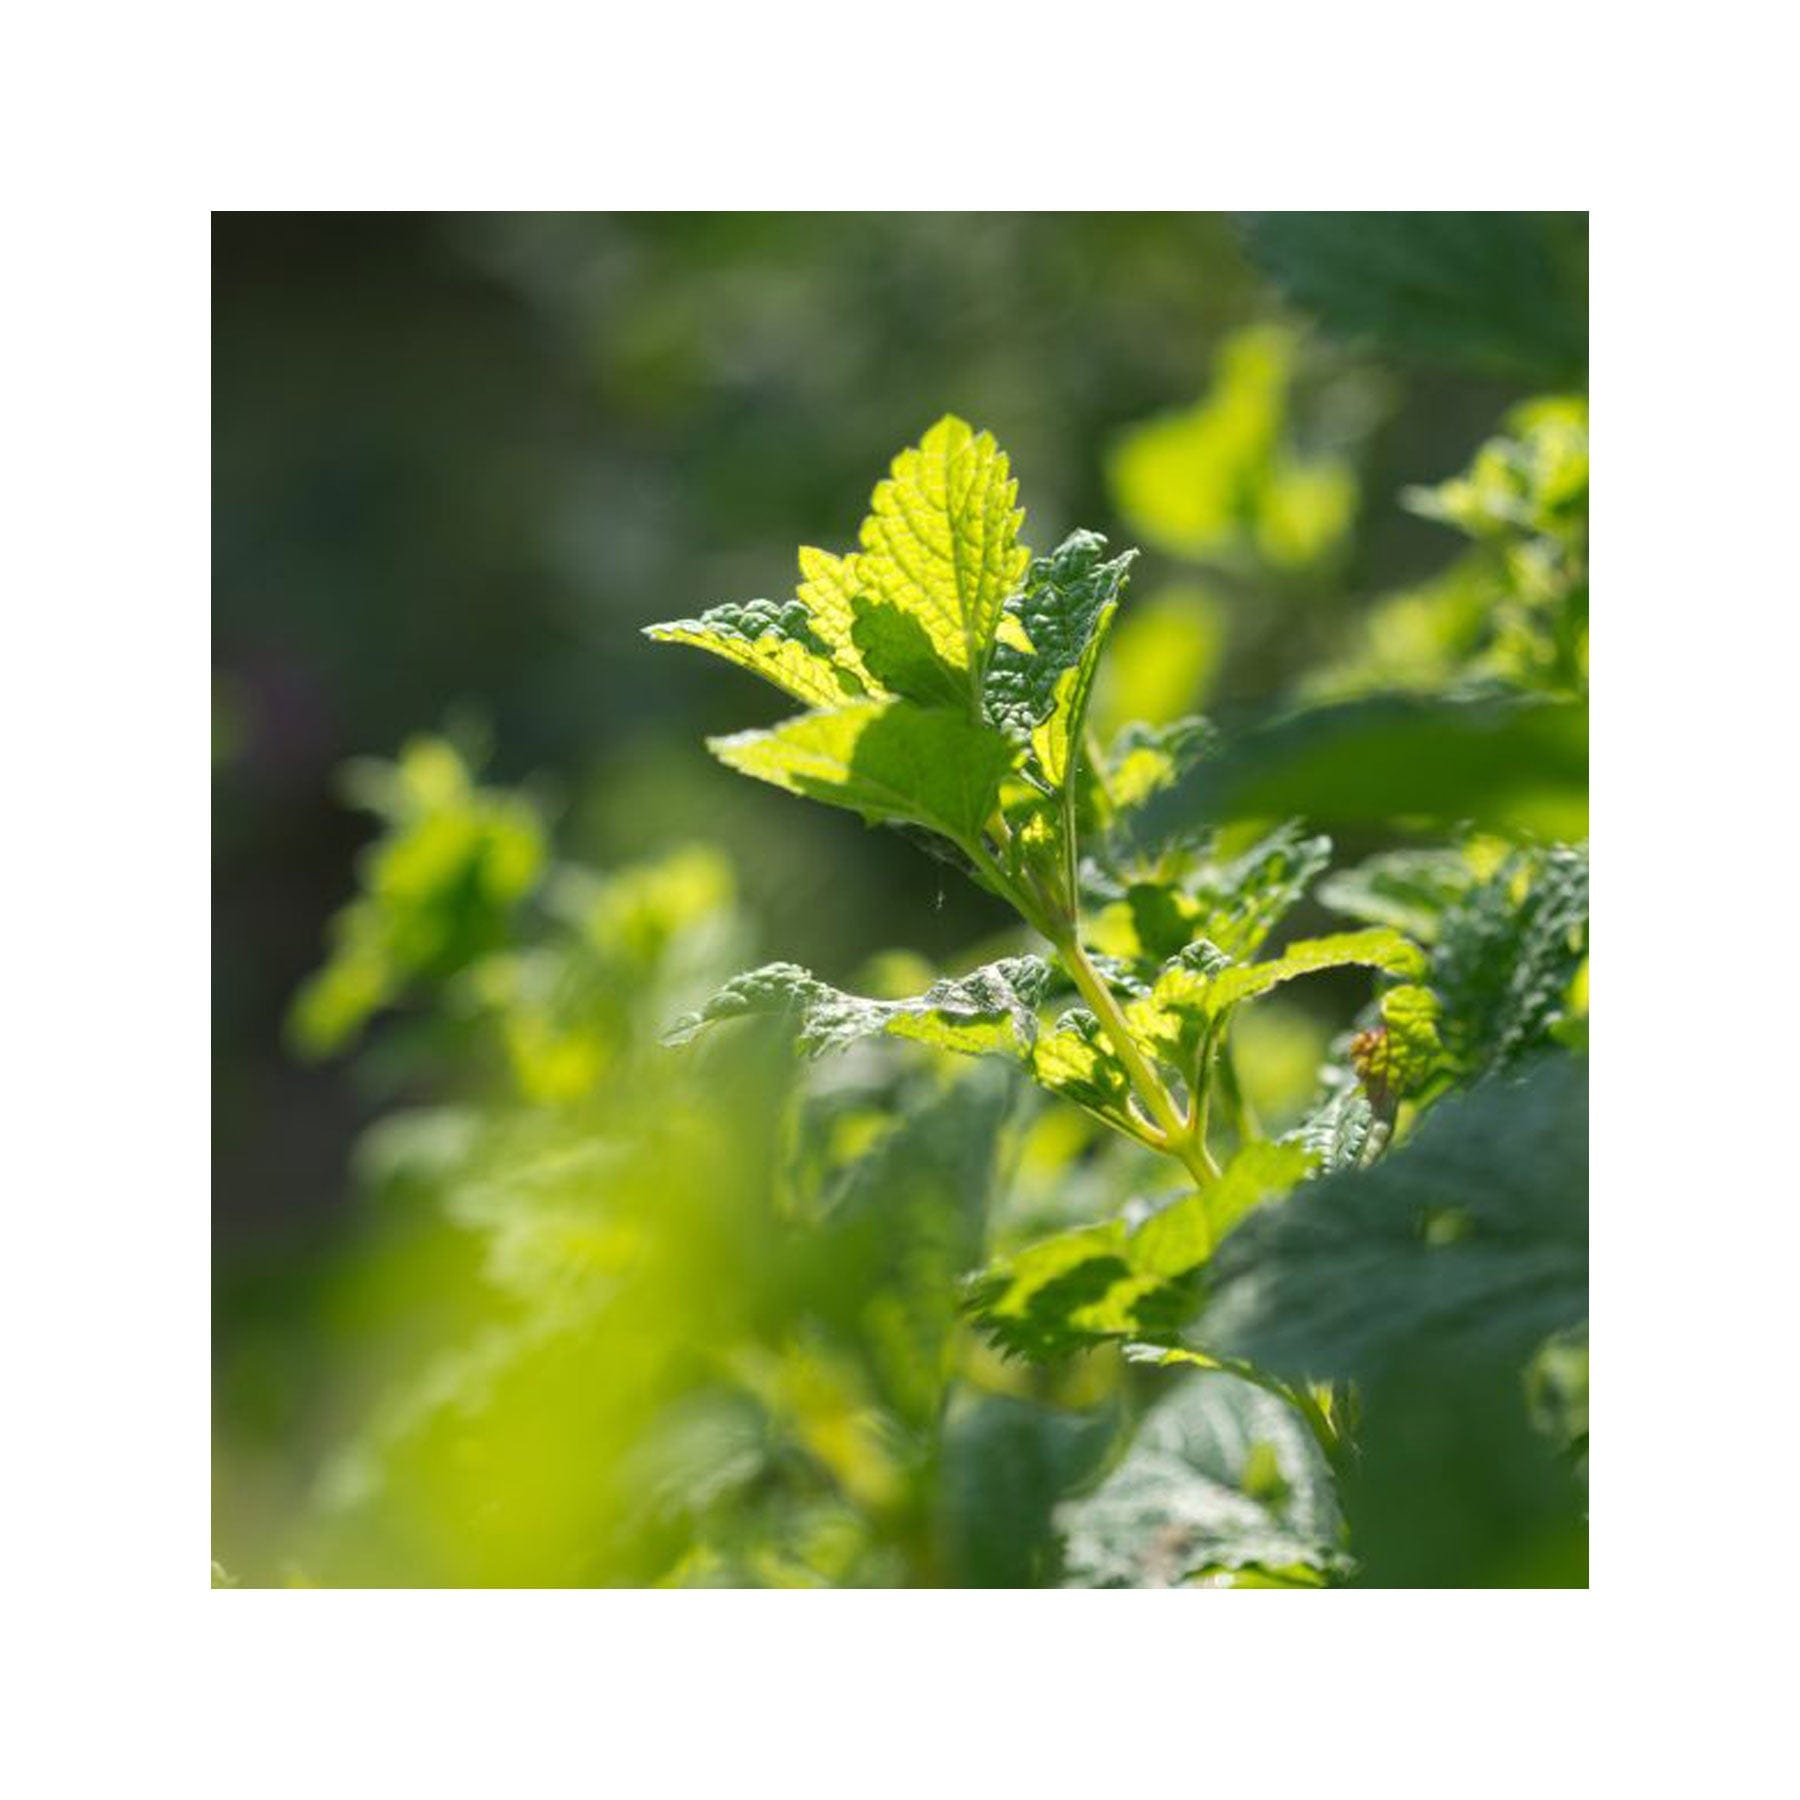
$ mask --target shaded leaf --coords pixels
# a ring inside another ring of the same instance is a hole
[[[1544,701],[1435,699],[1390,695],[1301,711],[1244,734],[1215,759],[1153,798],[1145,810],[1145,831],[1169,835],[1218,819],[1302,815],[1322,825],[1383,825],[1405,817],[1571,839],[1586,834],[1588,782],[1587,712],[1582,704]]]
[[[1247,1220],[1213,1262],[1213,1293],[1187,1340],[1207,1352],[1238,1357],[1290,1379],[1324,1380],[1368,1376],[1430,1337],[1437,1353],[1472,1360],[1518,1359],[1553,1332],[1585,1319],[1587,1308],[1587,1085],[1585,1064],[1557,1054],[1516,1082],[1492,1081],[1433,1107],[1412,1138],[1372,1168],[1321,1177],[1279,1207]]]
[[[1440,1032],[1451,1055],[1467,1071],[1506,1067],[1554,1040],[1556,1028],[1572,1009],[1571,989],[1589,942],[1589,863],[1584,846],[1557,846],[1510,856],[1487,880],[1470,889],[1441,920],[1439,943],[1433,953],[1430,980],[1441,1007]]]
[[[1330,1476],[1302,1421],[1286,1403],[1223,1371],[1198,1371],[1170,1377],[1170,1392],[1144,1417],[1124,1458],[1093,1493],[1058,1507],[1055,1523],[1064,1536],[1065,1587],[1170,1587],[1223,1571],[1258,1570],[1289,1577],[1270,1585],[1319,1585],[1349,1566],[1339,1546],[1341,1527]]]
[[[1013,736],[1030,744],[1037,768],[1050,786],[1060,788],[1067,780],[1079,744],[1098,660],[1136,551],[1103,563],[1106,540],[1093,532],[1076,531],[1051,555],[1031,562],[1022,591],[1008,602],[1008,611],[1018,622],[1030,647],[997,642],[983,693],[988,716]]]
[[[1294,301],[1340,335],[1393,353],[1510,375],[1557,380],[1586,369],[1586,214],[1515,212],[1267,212],[1242,215],[1246,250]]]
[[[1366,923],[1389,926],[1428,946],[1436,942],[1443,914],[1478,880],[1468,858],[1459,849],[1398,850],[1369,858],[1356,867],[1332,873],[1319,887],[1318,897],[1324,905]]]
[[[881,689],[924,705],[964,710],[966,683],[961,673],[944,662],[920,618],[887,601],[876,601],[859,594],[853,602],[855,621],[852,637],[867,670]]]
[[[1131,1129],[1131,1080],[1120,1060],[1107,1043],[1091,1010],[1072,1007],[1060,1016],[1053,1031],[1040,1034],[1032,1054],[1031,1073],[1037,1083],[1105,1119]]]
[[[1340,1073],[1335,1076],[1340,1083],[1296,1131],[1295,1138],[1317,1159],[1318,1172],[1325,1174],[1356,1165],[1367,1144],[1375,1122],[1372,1106],[1360,1085]]]
[[[1113,1415],[1066,1412],[1006,1396],[970,1395],[953,1408],[946,1422],[935,1521],[947,1577],[954,1585],[991,1588],[1029,1587],[1054,1583],[1056,1544],[1050,1521],[1057,1501],[1095,1472],[1117,1428]]]
[[[953,1368],[959,1282],[980,1259],[987,1209],[995,1183],[1000,1133],[1020,1086],[1004,1068],[978,1062],[910,1108],[893,1129],[838,1174],[826,1199],[827,1212],[809,1232],[811,1310],[861,1344],[885,1400],[912,1426],[925,1430],[934,1422]]]
[[[1035,1008],[1049,979],[1048,965],[1032,955],[987,964],[965,976],[936,982],[921,996],[889,1002],[839,991],[792,963],[773,963],[734,978],[701,1009],[675,1023],[664,1041],[685,1045],[708,1026],[730,1019],[761,1015],[783,1016],[795,1021],[800,1051],[812,1059],[842,1050],[862,1038],[882,1034],[904,1037],[966,1054],[998,1054],[1020,1059],[1029,1055],[1038,1032]]]

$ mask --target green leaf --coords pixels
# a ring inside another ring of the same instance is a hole
[[[1057,1357],[1111,1338],[1151,1338],[1170,1335],[1194,1302],[1190,1278],[1245,1215],[1291,1189],[1305,1174],[1312,1158],[1300,1144],[1254,1141],[1243,1146],[1218,1179],[1202,1191],[1181,1194],[1134,1224],[1121,1217],[1047,1237],[988,1267],[970,1285],[969,1308],[985,1332],[1004,1350],[1040,1359]]]
[[[799,599],[780,604],[763,599],[740,604],[728,603],[715,606],[697,618],[648,626],[644,634],[657,641],[686,643],[707,650],[757,674],[796,698],[815,706],[831,707],[866,692],[859,669],[839,657],[815,627],[811,613]]]
[[[1021,1061],[1030,1055],[1039,1030],[1035,1008],[1049,980],[1049,966],[1035,955],[1004,959],[957,978],[936,982],[921,996],[892,1002],[848,994],[820,981],[796,964],[773,963],[734,978],[698,1011],[679,1020],[664,1038],[670,1045],[686,1044],[711,1024],[742,1017],[774,1014],[795,1020],[800,1051],[811,1059],[842,1050],[860,1039],[881,1034],[907,1038],[969,1055],[998,1054]]]
[[[1235,856],[1223,857],[1196,847],[1184,847],[1163,857],[1157,866],[1160,879],[1128,881],[1122,892],[1097,880],[1090,882],[1089,899],[1106,902],[1094,913],[1093,942],[1105,952],[1138,965],[1162,965],[1191,944],[1203,939],[1233,960],[1247,960],[1259,950],[1272,929],[1298,904],[1317,875],[1329,865],[1330,839],[1307,835],[1290,823],[1272,831]]]
[[[1166,1588],[1235,1571],[1261,1572],[1266,1585],[1319,1585],[1348,1568],[1340,1547],[1341,1525],[1329,1471],[1297,1413],[1281,1400],[1223,1371],[1196,1371],[1167,1378],[1168,1392],[1143,1419],[1125,1456],[1093,1493],[1058,1507],[1055,1522],[1064,1537],[1065,1587]]]
[[[1444,915],[1478,879],[1467,856],[1459,850],[1428,849],[1390,852],[1367,859],[1358,866],[1334,873],[1320,886],[1318,897],[1325,906],[1368,924],[1389,926],[1428,946],[1436,942]]]
[[[1368,1035],[1360,1054],[1352,1044],[1352,1058],[1359,1076],[1377,1105],[1411,1097],[1424,1089],[1443,1064],[1444,1052],[1438,1029],[1440,1009],[1436,996],[1425,986],[1408,984],[1387,991],[1379,1002],[1381,1025]]]
[[[877,485],[861,533],[862,552],[855,560],[856,591],[918,621],[942,663],[962,674],[965,693],[974,692],[986,667],[1003,606],[1025,573],[1030,554],[1018,540],[1024,514],[1015,509],[1017,485],[1010,477],[1008,459],[986,432],[977,434],[962,420],[947,416],[931,428],[919,445],[895,457],[890,478]]]
[[[1418,947],[1395,931],[1380,927],[1296,942],[1271,961],[1233,966],[1211,978],[1206,990],[1208,1007],[1215,1015],[1226,1008],[1267,993],[1301,975],[1335,967],[1364,966],[1395,975],[1416,977],[1425,973],[1425,957]],[[1193,971],[1184,966],[1181,975],[1191,978]]]
[[[1547,1026],[1548,1035],[1562,1045],[1585,1055],[1589,1047],[1589,961],[1585,954],[1565,993],[1562,1015]]]
[[[944,662],[920,619],[890,603],[858,595],[852,604],[855,618],[853,640],[869,673],[881,689],[926,706],[946,707],[965,711],[966,684],[961,673]]]
[[[1218,732],[1205,718],[1188,715],[1157,727],[1133,721],[1122,728],[1105,754],[1104,783],[1106,796],[1114,812],[1130,813],[1218,751]]]
[[[1359,1386],[1358,1458],[1343,1495],[1358,1562],[1357,1585],[1380,1588],[1585,1587],[1588,1581],[1586,1487],[1548,1434],[1528,1414],[1525,1384],[1515,1363],[1470,1359],[1453,1343],[1443,1346],[1428,1337]]]
[[[860,812],[869,822],[905,822],[927,827],[966,847],[977,840],[997,801],[1001,780],[1018,753],[999,733],[949,709],[919,707],[898,699],[857,702],[834,711],[804,713],[777,726],[708,740],[708,747],[726,765],[801,795]]]
[[[536,808],[525,794],[478,787],[470,763],[447,738],[423,737],[407,743],[397,760],[353,763],[349,782],[356,802],[381,816],[385,830],[362,858],[358,896],[332,919],[330,959],[299,989],[287,1023],[295,1049],[304,1057],[324,1056],[348,1046],[378,1010],[411,997],[421,986],[455,977],[504,943],[519,905],[541,884],[548,860],[548,838]]]
[[[1516,541],[1532,534],[1559,541],[1571,548],[1585,546],[1589,511],[1589,415],[1586,397],[1543,397],[1514,410],[1506,421],[1508,435],[1490,439],[1479,448],[1467,473],[1430,487],[1412,487],[1402,494],[1403,503],[1418,515],[1443,521],[1479,541]]]
[[[1131,1236],[1130,1245],[1132,1264],[1143,1273],[1171,1279],[1199,1267],[1242,1218],[1268,1200],[1286,1193],[1306,1175],[1312,1158],[1298,1143],[1251,1140],[1241,1147],[1214,1182],[1146,1219]]]
[[[1020,741],[1030,743],[1037,768],[1050,787],[1060,789],[1068,779],[1080,742],[1099,658],[1136,552],[1131,550],[1110,561],[1102,561],[1107,540],[1089,531],[1076,531],[1051,555],[1031,562],[1023,590],[1006,604],[1028,641],[1027,649],[1005,642],[996,643],[983,694],[988,716]]]
[[[1062,1013],[1053,1031],[1040,1035],[1032,1053],[1031,1074],[1037,1084],[1128,1130],[1134,1129],[1130,1103],[1132,1089],[1129,1074],[1105,1040],[1093,1012],[1077,1007]]]
[[[987,1209],[996,1184],[1002,1128],[1021,1085],[994,1063],[975,1063],[909,1109],[889,1132],[837,1174],[825,1199],[825,1212],[808,1236],[816,1280],[809,1291],[808,1311],[864,1347],[887,1401],[915,1429],[931,1427],[954,1367],[951,1342],[958,1327],[958,1282],[980,1259]]]
[[[1180,1060],[1197,1047],[1204,1032],[1236,1006],[1264,995],[1302,975],[1331,968],[1361,966],[1411,978],[1423,975],[1426,965],[1424,954],[1400,934],[1384,927],[1294,943],[1278,958],[1260,963],[1236,964],[1206,941],[1191,945],[1162,969],[1150,994],[1127,1005],[1126,1017],[1139,1036],[1160,1054]]]
[[[1492,1081],[1432,1108],[1411,1139],[1371,1169],[1322,1176],[1279,1207],[1247,1220],[1213,1260],[1213,1295],[1185,1340],[1210,1354],[1236,1357],[1290,1379],[1325,1380],[1369,1376],[1429,1340],[1434,1354],[1476,1361],[1522,1357],[1550,1334],[1584,1320],[1587,1310],[1587,1084],[1585,1064],[1558,1053],[1516,1082]]]
[[[795,596],[806,609],[812,629],[829,648],[837,661],[856,667],[859,658],[854,646],[855,602],[860,592],[855,557],[837,555],[816,547],[802,546],[797,553],[801,579]]]
[[[1588,733],[1586,705],[1546,701],[1433,699],[1390,695],[1301,711],[1246,733],[1210,763],[1149,801],[1143,827],[1151,835],[1190,831],[1212,820],[1303,815],[1321,825],[1385,825],[1408,818],[1565,838],[1585,835],[1588,803]]]
[[[1482,212],[1268,212],[1243,215],[1246,249],[1293,301],[1343,337],[1398,354],[1512,376],[1558,379],[1584,371],[1587,357],[1587,215],[1574,213]]]
[[[1554,1040],[1557,1026],[1571,1012],[1571,987],[1589,945],[1589,864],[1585,847],[1559,846],[1510,856],[1492,876],[1472,889],[1443,917],[1431,967],[1431,985],[1441,1004],[1440,1034],[1454,1059],[1467,1072],[1506,1067]]]
[[[952,1408],[945,1423],[934,1525],[949,1581],[968,1587],[1003,1588],[1034,1586],[1054,1581],[1056,1541],[1052,1530],[1053,1509],[1063,1496],[1093,1476],[1118,1428],[1114,1415],[1067,1412],[1007,1396],[966,1394]]]
[[[1327,1071],[1327,1080],[1339,1083],[1298,1129],[1294,1137],[1316,1158],[1320,1174],[1355,1166],[1368,1142],[1374,1123],[1373,1109],[1360,1084],[1341,1071]]]
[[[1195,910],[1191,926],[1192,937],[1208,940],[1240,962],[1257,954],[1269,934],[1304,897],[1314,881],[1329,865],[1332,847],[1330,838],[1308,834],[1292,821],[1267,833],[1239,854],[1224,861],[1205,860],[1181,884]]]
[[[1301,456],[1284,444],[1299,340],[1281,326],[1253,326],[1234,335],[1221,349],[1211,391],[1191,407],[1147,420],[1124,433],[1109,453],[1107,471],[1115,501],[1129,524],[1162,551],[1191,560],[1234,562],[1259,559],[1282,568],[1305,568],[1340,543],[1354,516],[1358,488],[1352,467],[1339,457]]]

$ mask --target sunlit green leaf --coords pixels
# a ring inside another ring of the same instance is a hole
[[[1115,812],[1131,812],[1218,751],[1218,732],[1206,719],[1189,715],[1160,726],[1133,723],[1123,728],[1107,750],[1102,785],[1109,808]]]
[[[1357,1035],[1350,1047],[1352,1065],[1375,1106],[1388,1116],[1394,1103],[1419,1092],[1444,1064],[1444,1049],[1437,1029],[1440,1009],[1436,996],[1425,986],[1409,984],[1389,990],[1380,998],[1380,1025]]]
[[[987,1334],[1006,1350],[1034,1357],[1053,1357],[1111,1338],[1167,1336],[1191,1308],[1194,1296],[1187,1281],[1247,1213],[1290,1190],[1305,1175],[1312,1157],[1299,1143],[1252,1142],[1241,1149],[1216,1181],[1199,1191],[1180,1194],[1134,1223],[1120,1217],[1041,1239],[988,1268],[971,1284],[969,1308]]]
[[[1001,780],[1018,753],[999,733],[957,712],[891,700],[858,702],[834,711],[802,714],[774,727],[708,740],[709,748],[728,766],[799,794],[856,811],[872,822],[906,822],[923,826],[964,845],[976,839],[995,805]]]
[[[1030,554],[1017,537],[1023,521],[1007,458],[987,433],[977,434],[961,419],[946,416],[930,429],[917,447],[902,452],[893,462],[891,476],[875,488],[855,564],[857,591],[919,622],[941,662],[974,684],[985,669],[1004,603],[1023,578]]]
[[[707,650],[757,674],[797,698],[816,706],[832,706],[866,692],[859,670],[834,656],[832,649],[815,628],[807,608],[798,600],[781,604],[760,600],[716,605],[696,619],[675,621],[646,627],[646,635],[657,641],[687,643]]]
[[[1251,554],[1279,567],[1306,567],[1339,543],[1353,516],[1358,488],[1349,464],[1327,456],[1301,457],[1282,447],[1297,345],[1291,332],[1267,326],[1243,330],[1220,351],[1213,387],[1197,405],[1138,424],[1118,439],[1107,468],[1118,506],[1135,531],[1164,551],[1194,560],[1227,560]]]
[[[465,757],[445,738],[420,738],[408,744],[394,763],[368,761],[352,767],[354,798],[384,819],[386,829],[362,859],[360,894],[331,921],[332,952],[326,964],[304,985],[294,1001],[288,1022],[294,1045],[306,1056],[326,1055],[350,1043],[377,1010],[406,998],[420,983],[451,978],[502,943],[514,912],[542,881],[548,857],[547,837],[536,809],[524,795],[478,787]]]
[[[1205,941],[1189,947],[1162,969],[1149,995],[1128,1005],[1125,1015],[1142,1037],[1164,1054],[1178,1057],[1197,1045],[1203,1032],[1237,1005],[1259,997],[1300,976],[1327,969],[1356,966],[1416,979],[1427,965],[1421,950],[1395,931],[1379,928],[1293,943],[1276,959],[1258,963],[1235,963]]]

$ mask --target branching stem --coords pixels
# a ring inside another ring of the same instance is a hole
[[[1204,1187],[1218,1172],[1192,1128],[1191,1121],[1182,1117],[1164,1085],[1140,1049],[1115,996],[1087,956],[1074,931],[1053,942],[1070,975],[1130,1077],[1141,1102],[1161,1133],[1160,1149],[1182,1162],[1199,1187]]]

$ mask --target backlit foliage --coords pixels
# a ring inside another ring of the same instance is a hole
[[[346,1048],[378,1014],[404,1014],[409,1032],[383,1038],[389,1106],[360,1155],[365,1185],[415,1224],[405,1256],[442,1262],[439,1331],[388,1342],[374,1401],[328,1462],[295,1565],[306,1580],[460,1584],[1268,1586],[1586,1581],[1586,403],[1560,394],[1514,409],[1465,469],[1406,503],[1458,535],[1442,574],[1373,606],[1272,719],[1226,733],[1176,707],[1212,664],[1210,589],[1135,611],[1136,552],[1085,528],[1033,549],[1011,462],[990,433],[945,417],[894,458],[851,542],[801,550],[792,594],[720,602],[648,635],[705,650],[777,687],[799,710],[709,744],[726,768],[916,838],[1010,909],[1014,924],[959,968],[891,957],[841,986],[812,972],[803,916],[756,968],[727,862],[703,845],[605,872],[558,861],[539,805],[489,785],[447,740],[422,739],[354,780],[380,827],[323,967],[294,1005],[294,1042],[315,1056]],[[1313,430],[1300,398],[1309,340],[1281,325],[1229,345],[1208,396],[1119,438],[1109,477],[1150,558],[1301,583],[1328,571],[1357,522],[1356,430]],[[1325,225],[1258,228],[1300,291],[1334,299],[1355,249]],[[1482,354],[1565,378],[1560,329],[1500,312],[1480,319]],[[1379,849],[1339,866],[1325,828],[1375,826]],[[1457,1481],[1414,1480],[1422,1432],[1455,1464]],[[1445,226],[1433,254],[1480,272],[1482,246]],[[1465,1487],[1507,1496],[1492,1514],[1449,1516]]]

